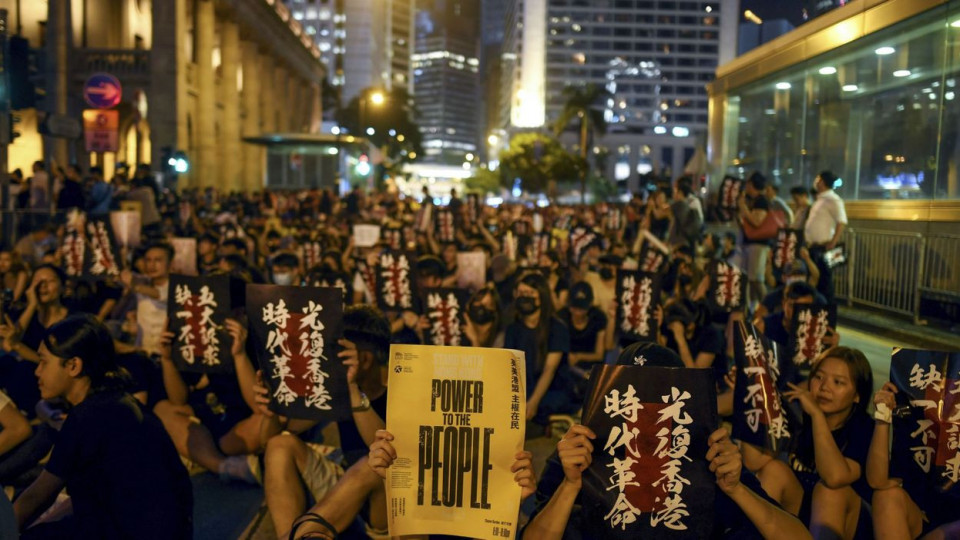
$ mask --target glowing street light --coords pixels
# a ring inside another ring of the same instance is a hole
[[[379,91],[375,91],[370,96],[370,101],[375,105],[382,105],[385,101],[385,97],[383,93]]]

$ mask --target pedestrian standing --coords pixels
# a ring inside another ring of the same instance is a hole
[[[843,201],[833,189],[838,179],[831,171],[822,171],[814,181],[814,188],[817,194],[816,199],[809,211],[804,230],[804,236],[812,259],[820,271],[820,278],[816,289],[827,299],[828,303],[834,303],[834,287],[832,277],[832,271],[825,259],[825,253],[835,248],[841,239],[844,230],[848,222]]]

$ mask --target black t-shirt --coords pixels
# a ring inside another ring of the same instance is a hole
[[[854,412],[844,425],[832,432],[835,441],[843,456],[859,464],[861,468],[861,475],[851,486],[864,501],[871,501],[872,491],[867,482],[865,472],[867,456],[874,429],[874,421],[864,412]],[[804,414],[804,423],[796,439],[794,448],[789,457],[790,465],[808,496],[812,493],[813,488],[820,479],[816,467],[813,437],[810,417]]]
[[[39,319],[39,312],[35,312],[33,316],[28,323],[21,338],[21,342],[26,346],[35,351],[39,349],[39,347],[50,328],[43,326]],[[74,312],[68,308],[67,313],[67,317]]]
[[[785,348],[789,342],[789,333],[785,327],[783,321],[783,312],[769,315],[764,318],[764,335],[769,339],[779,344]]]
[[[364,456],[368,455],[369,449],[361,436],[353,420],[351,419],[338,422],[338,426],[340,437],[340,443],[344,458],[348,465],[352,465]],[[385,391],[381,396],[375,399],[370,402],[372,408],[384,422],[386,421],[387,399],[387,392]]]
[[[537,337],[538,329],[530,329],[518,319],[506,328],[504,348],[519,350],[525,352],[526,379],[527,378],[526,390],[528,399],[532,394],[542,371],[538,357]],[[565,358],[570,351],[570,335],[567,327],[558,317],[552,317],[549,322],[550,326],[547,342],[547,353],[554,352],[561,352]],[[564,369],[567,363],[563,358],[557,371],[558,376]],[[558,384],[565,379],[555,375],[551,388]]]
[[[77,528],[75,537],[92,538],[182,539],[191,537],[193,496],[189,477],[169,436],[158,419],[128,394],[117,392],[101,392],[89,396],[80,404],[69,411],[46,468],[48,472],[64,481],[72,502]]]
[[[97,315],[106,301],[110,300],[119,301],[123,294],[123,288],[119,285],[115,286],[103,281],[89,281],[76,284],[74,295],[64,298],[63,301],[71,313],[86,313]]]
[[[595,351],[596,343],[596,339],[599,332],[606,329],[607,322],[607,316],[598,307],[591,307],[588,311],[587,316],[588,320],[586,326],[582,329],[577,329],[573,323],[569,308],[565,308],[558,312],[558,317],[567,324],[570,336],[570,352],[587,353],[591,353]]]

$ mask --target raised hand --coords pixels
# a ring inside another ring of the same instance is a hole
[[[370,447],[367,463],[382,479],[386,479],[386,471],[390,467],[397,456],[394,448],[390,442],[394,440],[394,436],[386,430],[381,429],[376,432],[374,443]]]
[[[729,439],[729,434],[725,428],[720,428],[711,434],[708,441],[709,449],[705,459],[710,463],[709,468],[716,476],[716,482],[719,488],[725,493],[731,493],[740,482],[740,476],[742,468],[742,458],[739,448]]]
[[[570,428],[557,445],[558,455],[562,465],[566,482],[579,486],[582,480],[582,473],[589,467],[592,462],[593,445],[591,441],[596,438],[595,433],[586,426],[576,424]]]
[[[511,472],[515,473],[514,479],[521,488],[521,502],[535,492],[537,483],[532,462],[532,453],[528,451],[520,451],[515,456],[515,460],[511,467]]]

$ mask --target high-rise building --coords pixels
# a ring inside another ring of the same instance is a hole
[[[669,170],[675,176],[694,153],[698,137],[707,131],[707,97],[705,85],[713,79],[716,66],[735,57],[739,0],[603,0],[514,0],[508,5],[503,54],[503,79],[501,99],[501,123],[509,130],[536,128],[554,123],[564,106],[563,88],[572,85],[594,84],[611,92],[610,98],[600,105],[608,125],[608,134],[595,142],[594,155],[609,154],[602,172],[621,181],[632,181],[645,172]],[[563,138],[566,143],[577,145],[578,136],[572,132]]]
[[[420,0],[417,16],[415,53],[412,57],[416,105],[419,112],[418,121],[422,132],[425,162],[459,165],[477,155],[480,117],[477,105],[480,96],[479,57],[479,5],[473,0]]]
[[[342,86],[344,81],[343,64],[344,45],[346,37],[344,7],[345,0],[285,0],[285,4],[289,9],[292,17],[302,25],[303,32],[314,40],[321,53],[321,58],[327,68],[328,82],[333,86]]]
[[[413,82],[411,74],[410,59],[413,49],[413,30],[415,10],[415,0],[350,0],[344,2],[343,21],[345,31],[342,103],[346,103],[367,87],[376,87],[389,90],[395,87],[405,88],[409,93],[413,94]]]

